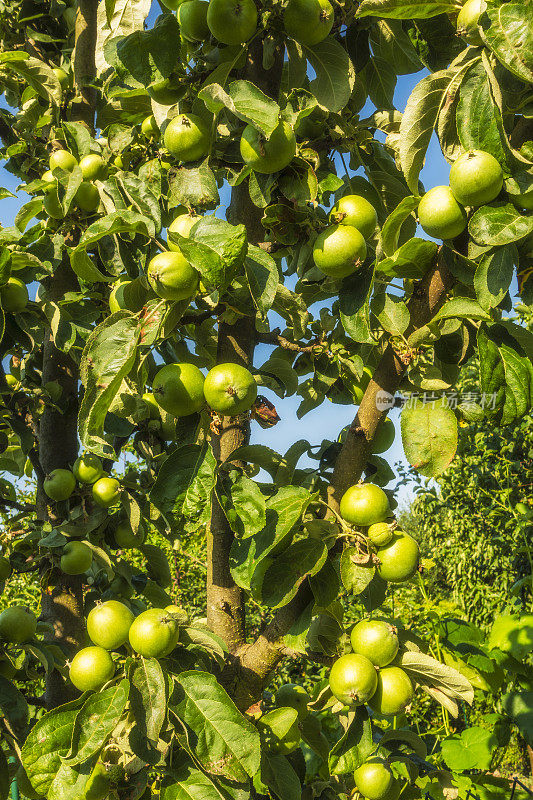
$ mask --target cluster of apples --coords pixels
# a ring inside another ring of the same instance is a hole
[[[73,154],[64,149],[58,149],[51,153],[49,161],[49,169],[41,177],[43,184],[43,192],[45,193],[44,208],[48,215],[55,219],[63,219],[65,214],[57,194],[57,180],[54,174],[55,169],[61,169],[67,172],[72,172],[78,165],[81,170],[83,179],[74,197],[74,201],[78,208],[85,212],[92,213],[96,211],[100,204],[100,198],[99,191],[92,181],[104,179],[107,173],[107,166],[102,156],[96,153],[91,153],[83,157],[79,163]]]
[[[414,686],[407,672],[395,664],[400,642],[395,628],[387,619],[362,619],[352,628],[350,638],[352,652],[340,656],[332,666],[329,676],[330,689],[340,703],[353,709],[361,705],[368,705],[375,714],[385,717],[395,716],[403,712],[413,700]],[[393,521],[388,497],[380,487],[370,483],[360,483],[349,488],[341,498],[340,513],[343,519],[359,531],[366,539],[369,551],[375,556],[377,574],[384,580],[393,583],[402,583],[410,579],[417,572],[420,557],[418,544],[410,535],[396,527]],[[379,757],[371,757],[355,770],[354,777],[357,790],[369,800],[395,800],[402,788],[402,782],[395,777],[386,761]]]
[[[350,194],[341,197],[331,211],[329,217],[330,225],[318,235],[314,243],[313,252],[313,259],[316,266],[326,275],[335,279],[341,279],[350,275],[360,268],[366,258],[367,250],[366,240],[374,234],[377,224],[377,214],[375,209],[369,201],[358,195]]]
[[[115,665],[111,653],[127,645],[135,652],[143,657],[162,658],[168,656],[175,648],[179,640],[180,626],[187,621],[187,614],[180,606],[170,605],[165,608],[149,608],[135,616],[127,605],[117,600],[109,600],[98,603],[87,615],[87,632],[92,644],[79,650],[73,658],[69,666],[69,678],[76,688],[81,691],[97,691],[112,678],[115,672]]]
[[[225,363],[214,366],[205,377],[196,365],[185,362],[165,365],[158,370],[153,381],[153,398],[164,411],[176,417],[187,416],[200,411],[205,402],[213,412],[222,416],[235,417],[250,410],[257,397],[257,383],[249,370],[239,364]]]
[[[68,500],[76,488],[76,482],[92,486],[92,500],[99,506],[106,508],[116,505],[119,500],[121,489],[119,481],[106,475],[101,460],[97,455],[90,453],[84,453],[75,460],[72,470],[61,468],[54,469],[46,476],[43,485],[44,492],[52,501],[59,502]]]
[[[253,0],[187,0],[165,0],[164,4],[170,9],[176,11],[182,37],[187,41],[193,43],[206,41],[211,35],[221,43],[228,45],[239,45],[251,39],[257,31],[258,17],[257,8]],[[313,46],[323,41],[330,32],[334,21],[334,10],[329,0],[290,0],[283,13],[283,23],[286,34],[300,43],[309,46]]]
[[[424,194],[418,206],[418,216],[420,224],[426,233],[432,237],[445,240],[453,239],[461,234],[467,226],[467,215],[465,207],[475,208],[491,202],[498,196],[503,186],[503,173],[500,164],[491,154],[480,150],[469,150],[458,157],[450,169],[449,185],[436,186]],[[510,199],[519,207],[528,210],[533,210],[533,189],[520,195],[510,195]]]

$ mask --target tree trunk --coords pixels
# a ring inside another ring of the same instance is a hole
[[[207,539],[208,561],[207,586],[207,607],[208,623],[211,629],[223,638],[232,653],[245,643],[245,623],[244,600],[242,590],[234,583],[229,566],[229,555],[234,536],[216,496],[213,492],[211,521]],[[254,320],[249,317],[243,317],[233,325],[224,322],[220,323],[218,332],[217,363],[231,362],[246,366],[252,366],[256,339]],[[251,203],[247,182],[233,188],[227,217],[232,224],[245,224],[249,244],[257,244],[264,239],[264,230],[261,223],[262,211]],[[243,76],[252,81],[271,97],[277,98],[281,76],[282,52],[276,53],[273,67],[267,71],[262,66],[262,44],[258,39],[251,48]],[[229,460],[233,451],[249,441],[250,429],[249,421],[241,418],[234,419],[225,417],[219,434],[213,436],[212,443],[215,456],[220,462]]]
[[[78,454],[77,426],[79,369],[71,357],[55,347],[51,328],[46,328],[44,337],[42,383],[57,382],[62,388],[60,400],[61,412],[47,405],[39,424],[39,459],[44,475],[57,468],[71,468]],[[51,624],[54,632],[46,640],[59,645],[70,655],[82,646],[85,636],[85,625],[83,611],[83,591],[81,578],[61,574],[57,580],[53,578],[50,585],[43,590],[41,601],[41,618]],[[86,86],[95,77],[96,16],[98,0],[79,0],[76,20],[74,62],[74,79],[78,97],[73,104],[73,118],[82,121],[93,135],[96,97],[93,89]],[[65,254],[60,266],[45,284],[51,300],[60,301],[69,291],[79,291],[78,281]],[[49,710],[63,703],[76,693],[66,685],[59,673],[55,670],[47,677],[45,695],[46,706]],[[41,477],[38,481],[37,498],[38,511],[41,518],[49,516]]]

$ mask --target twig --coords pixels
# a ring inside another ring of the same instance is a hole
[[[281,335],[279,329],[276,329],[270,332],[257,334],[257,341],[266,344],[270,344],[278,346],[288,351],[304,353],[305,352],[313,352],[317,345],[323,344],[319,338],[312,340],[309,344],[305,345],[295,342],[290,341]]]

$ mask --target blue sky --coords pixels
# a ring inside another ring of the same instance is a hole
[[[336,405],[326,401],[318,408],[310,412],[299,421],[295,415],[301,399],[298,395],[281,400],[266,389],[263,393],[274,402],[281,420],[274,428],[264,431],[254,422],[252,426],[252,443],[263,443],[283,454],[296,439],[307,439],[314,445],[318,445],[324,439],[336,440],[341,429],[352,421],[356,409],[351,406]],[[421,177],[426,189],[448,182],[449,167],[443,157],[435,135],[431,142]],[[401,111],[405,106],[407,99],[413,88],[426,73],[422,71],[416,74],[399,77],[395,94],[395,107]],[[21,192],[20,196],[3,200],[0,221],[3,227],[11,225],[19,208],[29,197]],[[391,415],[397,429],[396,441],[384,456],[393,467],[396,462],[405,463],[399,429],[399,410],[392,410]],[[0,165],[0,185],[15,193],[19,181]],[[260,344],[256,350],[255,364],[260,366],[267,358],[272,348]],[[412,496],[412,487],[404,486],[399,489],[397,497],[401,505],[407,504]],[[361,118],[371,114],[374,108],[369,102],[360,113]],[[228,192],[222,192],[222,207],[216,214],[221,215],[224,204],[228,199]],[[300,466],[305,465],[306,461],[305,457],[300,460]],[[0,103],[5,107],[3,96]],[[309,461],[314,467],[316,462]],[[151,22],[152,12],[149,18]],[[339,168],[341,175],[343,170]]]

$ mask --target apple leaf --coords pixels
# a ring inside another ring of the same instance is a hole
[[[308,538],[296,542],[289,546],[283,553],[276,557],[265,573],[262,586],[262,602],[272,608],[278,608],[287,604],[295,595],[299,587],[306,577],[314,575],[319,572],[324,563],[327,556],[327,549],[323,542],[317,539]]]
[[[491,246],[507,244],[524,238],[533,232],[533,215],[525,216],[511,203],[500,203],[488,206],[483,206],[475,211],[469,222],[468,229],[470,234],[477,244]]]
[[[518,253],[515,244],[508,244],[484,255],[480,260],[474,276],[474,286],[479,303],[483,308],[488,310],[499,305],[509,289],[514,272],[514,268],[518,261]]]
[[[239,119],[252,125],[268,139],[278,125],[280,116],[280,108],[278,104],[266,95],[252,83],[246,80],[235,80],[225,90],[218,83],[211,83],[203,88],[199,93],[198,97],[205,102],[208,109],[214,113],[218,113],[222,108],[226,108]]]
[[[355,81],[355,71],[352,63],[344,47],[332,37],[327,37],[322,41],[312,47],[303,46],[304,52],[315,71],[316,77],[311,81],[310,88],[318,103],[330,111],[335,113],[341,111],[349,101]]]
[[[458,439],[457,420],[453,410],[445,405],[445,399],[424,403],[413,396],[404,407],[401,416],[401,431],[403,445],[406,457],[411,465],[421,474],[428,477],[434,477],[440,474],[450,463],[456,452]]]
[[[515,2],[503,3],[498,0],[486,0],[486,12],[480,20],[483,30],[483,37],[500,62],[512,72],[515,76],[529,84],[533,82],[533,31],[531,23],[531,12],[529,4],[521,1]]]
[[[400,19],[427,19],[441,14],[450,13],[456,13],[461,6],[453,0],[431,0],[428,2],[421,2],[421,0],[363,0],[357,12],[358,17],[374,16],[376,17]]]
[[[244,782],[256,773],[260,764],[260,742],[259,733],[251,721],[242,715],[214,675],[206,672],[192,670],[179,673],[175,678],[173,706],[176,714],[194,734],[194,753],[202,767],[211,774],[225,776],[233,781]]]

